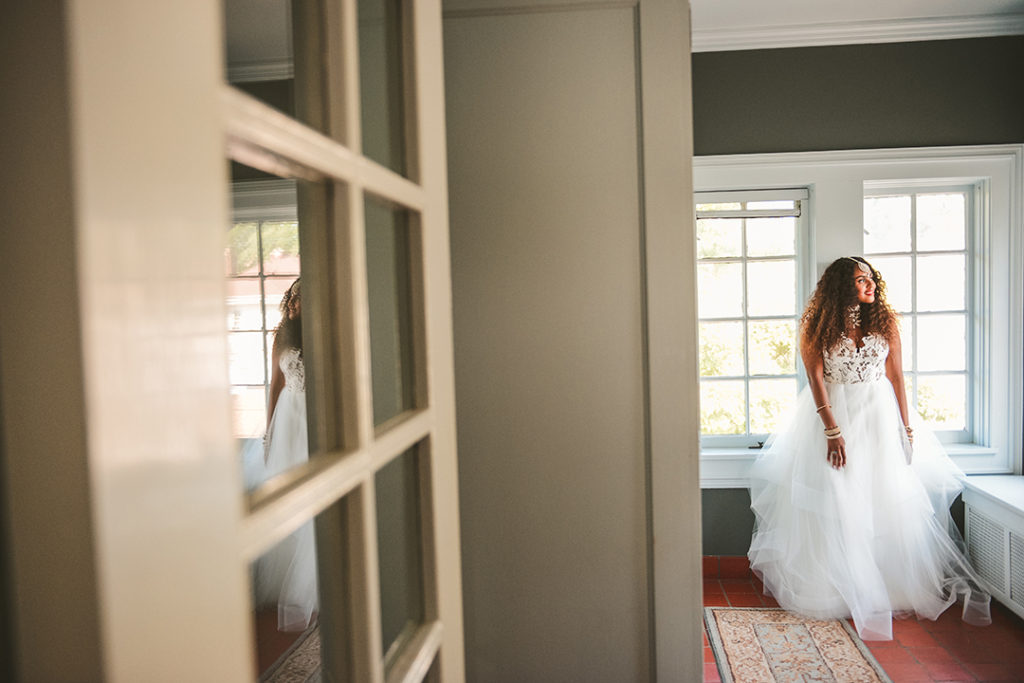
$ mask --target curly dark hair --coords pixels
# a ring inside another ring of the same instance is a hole
[[[300,286],[300,279],[296,279],[282,297],[280,308],[282,318],[275,330],[274,347],[281,349],[295,348],[302,352],[302,336],[301,313],[293,318],[289,318],[289,311],[293,302],[301,301]]]
[[[886,286],[880,272],[862,257],[843,257],[831,263],[823,273],[801,318],[801,349],[805,352],[817,352],[832,348],[839,343],[846,330],[848,311],[854,305],[860,306],[860,324],[864,335],[877,334],[892,342],[898,333],[898,316],[886,300]],[[870,304],[859,302],[853,276],[861,263],[870,268],[875,285],[875,302]]]

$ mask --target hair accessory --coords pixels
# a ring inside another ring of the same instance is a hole
[[[871,270],[870,266],[863,261],[856,258],[847,256],[848,257],[843,257],[854,262],[860,270],[862,272],[869,275],[871,274]]]

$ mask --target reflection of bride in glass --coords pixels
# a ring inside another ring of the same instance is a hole
[[[264,454],[264,481],[308,461],[308,436],[306,419],[305,382],[302,342],[300,282],[297,278],[283,297],[281,303],[282,319],[275,332],[272,354],[273,372],[271,380]],[[255,584],[257,606],[278,605],[278,630],[287,631],[304,630],[310,623],[317,608],[317,582],[313,525],[308,522],[258,560],[256,567]]]

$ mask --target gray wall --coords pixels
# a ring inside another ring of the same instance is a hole
[[[765,50],[698,53],[693,55],[694,133],[696,155],[1008,143],[1024,143],[1024,35],[998,38]],[[707,555],[746,555],[753,522],[747,492],[741,489],[710,489],[702,491],[703,552]]]
[[[694,130],[696,155],[1004,143],[1024,142],[1024,35],[998,38],[704,53],[693,54]]]
[[[444,26],[449,150],[454,319],[467,677],[471,681],[636,681],[649,679],[641,259],[634,12],[629,8],[576,9],[554,12],[449,14]]]

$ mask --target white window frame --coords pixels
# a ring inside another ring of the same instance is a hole
[[[979,210],[985,194],[986,180],[965,184],[954,184],[922,180],[910,183],[896,181],[865,182],[864,197],[920,194],[949,192],[964,193],[966,197],[968,220],[965,247],[967,288],[965,293],[966,341],[967,411],[964,430],[935,430],[936,435],[948,448],[956,450],[955,444],[973,444],[987,442],[985,414],[981,407],[988,393],[985,388],[986,381],[978,350],[988,348],[988,326],[981,316],[974,315],[974,311],[982,309],[986,295],[984,288],[988,283],[980,274],[979,255],[984,253],[989,225]],[[874,256],[907,255],[915,264],[918,257],[916,234],[911,233],[911,250],[903,252],[888,252],[866,255],[869,262]],[[915,312],[903,320],[904,330],[919,314],[926,317],[933,312]],[[915,377],[913,384],[906,387],[908,400],[916,407],[914,389],[917,381]],[[912,373],[919,377],[923,375],[903,365],[904,374]],[[919,343],[915,320],[913,337],[915,345]],[[916,280],[912,275],[911,288],[916,296]],[[912,213],[916,228],[916,210],[912,201]]]
[[[810,243],[809,223],[808,216],[810,212],[809,191],[804,187],[766,190],[736,190],[713,192],[695,192],[695,204],[710,203],[783,200],[793,200],[798,203],[795,231],[795,265],[796,285],[794,318],[798,324],[802,307],[813,286],[813,269],[810,260],[806,258]],[[756,449],[769,435],[753,432],[736,435],[701,435],[702,448],[739,448]],[[798,393],[806,384],[806,378],[798,350],[795,359],[795,375]],[[749,404],[749,384],[752,377],[749,371],[749,350],[744,352],[744,365],[745,371],[743,376],[745,401]],[[749,319],[789,319],[789,316],[748,316],[744,306],[744,312],[738,317],[723,320],[741,320],[744,324],[745,336]],[[772,217],[780,212],[768,210],[758,212],[758,216]],[[744,247],[743,256],[737,257],[744,265],[749,260]],[[717,217],[711,215],[703,216],[697,211],[697,217]],[[749,429],[750,417],[748,413],[746,423]],[[744,275],[744,298],[747,279]],[[706,319],[698,317],[698,325]],[[761,260],[759,256],[752,260]]]
[[[696,157],[694,161],[695,191],[718,191],[740,188],[808,187],[811,195],[809,261],[817,274],[835,258],[863,252],[863,191],[886,182],[908,186],[916,181],[936,184],[978,185],[976,236],[984,243],[975,245],[975,260],[985,268],[974,268],[975,318],[987,327],[983,343],[975,344],[971,360],[981,386],[974,387],[974,443],[947,445],[948,453],[967,474],[1021,473],[1024,347],[1019,331],[1024,323],[1024,230],[1022,221],[1024,144],[866,150]],[[745,448],[701,448],[701,488],[731,488],[747,486],[747,470],[757,454]]]

